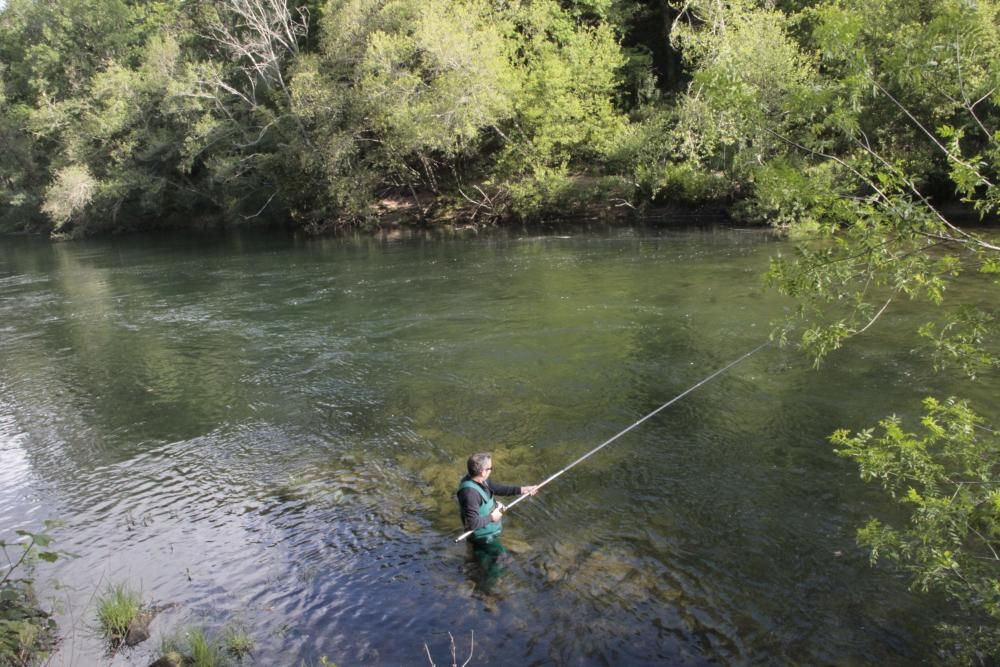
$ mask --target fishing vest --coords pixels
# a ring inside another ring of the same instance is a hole
[[[470,480],[465,480],[460,484],[460,489],[469,488],[475,489],[480,495],[484,502],[479,507],[479,516],[484,517],[489,516],[492,512],[496,505],[495,499],[491,496],[478,484]],[[502,530],[502,526],[501,522],[492,522],[473,531],[473,538],[481,540],[488,540],[500,534]]]

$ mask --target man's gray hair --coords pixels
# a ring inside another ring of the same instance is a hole
[[[491,467],[491,463],[492,457],[490,453],[486,452],[479,453],[475,453],[468,458],[467,465],[468,473],[470,477],[476,477],[483,473],[487,468]]]

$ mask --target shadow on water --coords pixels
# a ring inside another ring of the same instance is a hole
[[[512,559],[488,582],[469,547],[451,542],[459,531],[455,491],[470,452],[493,451],[498,481],[535,483],[762,341],[788,304],[765,290],[758,279],[778,241],[768,235],[717,229],[670,232],[637,229],[552,235],[512,232],[457,238],[293,240],[249,235],[198,242],[123,240],[54,246],[17,241],[0,250],[0,482],[0,516],[13,530],[54,515],[67,519],[60,543],[82,557],[58,565],[64,606],[78,616],[101,584],[126,579],[140,583],[146,596],[173,605],[157,617],[155,632],[237,616],[257,639],[259,664],[296,664],[326,655],[339,664],[416,664],[427,641],[434,655],[447,655],[449,631],[460,641],[476,631],[476,664],[913,664],[933,656],[926,631],[942,610],[868,562],[853,533],[868,516],[892,511],[825,442],[834,427],[867,425],[928,392],[949,391],[948,381],[919,374],[906,323],[842,354],[819,374],[791,353],[770,347],[698,390],[514,509],[502,537]],[[69,633],[55,664],[82,664],[100,654],[99,642],[67,618]],[[141,664],[158,639],[154,639],[114,664]]]

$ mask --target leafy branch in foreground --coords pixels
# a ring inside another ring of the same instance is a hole
[[[21,530],[14,531],[19,538],[16,542],[0,541],[0,548],[6,563],[0,566],[0,657],[0,665],[24,666],[36,664],[45,658],[56,642],[56,623],[46,612],[39,608],[33,588],[34,580],[30,573],[33,565],[39,561],[51,563],[70,554],[51,549],[51,537],[46,531],[55,526],[56,522],[46,521],[44,530],[40,532]]]
[[[840,429],[830,437],[839,455],[853,460],[859,465],[862,479],[878,481],[900,505],[909,508],[909,523],[904,527],[889,526],[874,518],[858,531],[859,542],[870,549],[873,564],[883,557],[911,575],[914,586],[923,591],[941,591],[959,603],[968,621],[961,626],[946,625],[941,628],[960,639],[957,658],[967,663],[1000,659],[1000,432],[984,427],[983,420],[963,401],[924,399],[923,434],[907,433],[898,417],[881,420],[878,435],[873,428],[853,434]]]
[[[784,11],[748,0],[684,0],[675,33],[692,68],[692,83],[678,108],[701,111],[684,116],[689,159],[703,171],[720,170],[751,194],[741,205],[742,214],[788,231],[795,249],[771,260],[769,283],[798,302],[797,311],[774,332],[783,341],[796,341],[817,365],[846,342],[882,322],[903,300],[918,299],[935,306],[918,333],[929,346],[928,365],[957,367],[973,379],[1000,367],[996,289],[1000,255],[994,223],[1000,204],[1000,10],[999,0],[871,3],[866,0],[832,0],[799,4],[801,11]],[[956,600],[965,616],[951,631],[949,656],[968,663],[1000,659],[1000,443],[964,403],[927,401],[923,436],[906,433],[897,418],[883,420],[878,435],[872,429],[853,435],[841,430],[831,437],[842,455],[856,460],[865,479],[880,481],[892,497],[912,511],[907,527],[890,527],[873,519],[858,535],[875,559],[885,558],[912,576],[915,589],[940,591]]]

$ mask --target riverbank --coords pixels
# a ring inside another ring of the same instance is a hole
[[[673,203],[649,203],[638,206],[622,201],[593,202],[560,210],[543,211],[535,215],[525,216],[505,211],[496,213],[484,210],[477,204],[458,201],[450,197],[434,198],[426,195],[384,197],[375,205],[372,215],[362,220],[329,220],[304,224],[292,217],[271,217],[252,220],[235,220],[219,214],[190,217],[166,216],[154,224],[143,221],[80,234],[48,231],[45,225],[30,226],[16,231],[7,230],[6,234],[43,238],[47,237],[54,241],[67,241],[149,233],[210,233],[240,229],[294,233],[309,236],[337,236],[345,234],[367,233],[380,237],[399,237],[422,231],[444,233],[488,230],[533,230],[540,233],[572,227],[590,229],[638,226],[679,228],[724,224],[734,224],[765,227],[766,223],[749,223],[732,219],[728,202],[711,202],[699,204]]]

